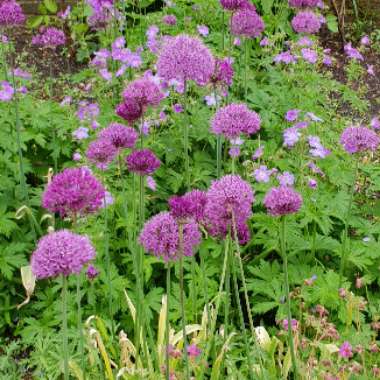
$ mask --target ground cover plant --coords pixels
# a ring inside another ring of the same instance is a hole
[[[40,6],[40,16],[26,17],[21,6],[13,0],[0,1],[0,46],[1,50],[0,115],[0,373],[2,379],[322,379],[380,379],[380,252],[379,231],[380,204],[379,137],[380,123],[379,81],[380,21],[360,2],[304,0],[115,1],[89,0],[68,6],[45,0]]]

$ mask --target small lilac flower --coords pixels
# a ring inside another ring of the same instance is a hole
[[[374,131],[365,127],[360,126],[358,127],[353,126],[345,129],[341,135],[340,142],[343,146],[347,153],[353,154],[358,152],[371,151],[375,151],[380,143],[380,139]]]
[[[13,74],[17,77],[28,80],[32,79],[32,74],[19,68],[17,68],[13,70]]]
[[[159,168],[161,163],[151,150],[147,149],[139,149],[141,150],[136,150],[131,153],[127,156],[125,160],[127,165],[128,170],[139,175],[151,175]]]
[[[288,2],[290,7],[300,8],[305,7],[316,7],[319,1],[320,0],[289,0]]]
[[[371,240],[371,238],[367,236],[368,237],[364,237],[363,240],[362,238],[363,242],[370,242]]]
[[[60,101],[60,106],[62,107],[66,105],[70,105],[72,101],[72,97],[70,96],[65,96],[61,102]]]
[[[318,59],[318,55],[316,51],[312,49],[307,48],[303,48],[302,50],[301,48],[301,53],[304,59],[308,62],[312,64],[314,64],[316,63]]]
[[[188,346],[187,347],[187,352],[190,358],[195,358],[199,356],[202,352],[197,346],[196,344],[192,344]]]
[[[284,141],[283,145],[290,148],[293,147],[299,141],[300,137],[300,133],[298,129],[299,128],[291,127],[286,129],[285,128],[283,135]]]
[[[59,11],[57,14],[57,16],[63,20],[66,20],[69,16],[71,11],[71,7],[70,5],[64,10],[66,11]]]
[[[295,178],[293,174],[289,172],[286,171],[281,174],[279,174],[278,173],[277,178],[281,186],[293,186],[295,181]]]
[[[71,274],[80,274],[84,265],[95,258],[95,250],[87,236],[83,236],[73,233],[68,230],[60,230],[46,235],[39,240],[36,250],[32,253],[31,262],[32,271],[37,279],[41,279],[60,276],[61,275],[67,276]]]
[[[79,152],[75,152],[73,155],[73,160],[76,161],[80,161],[82,157],[82,156]]]
[[[339,355],[343,358],[351,358],[353,355],[352,348],[351,344],[347,341],[346,341],[340,346],[339,351]]]
[[[312,172],[312,173],[320,175],[322,177],[326,176],[325,175],[324,173],[314,162],[310,161],[307,165],[308,167]]]
[[[294,128],[299,129],[304,129],[308,127],[309,123],[308,121],[300,121],[293,125]]]
[[[365,46],[371,45],[370,44],[370,39],[368,35],[366,35],[362,37],[360,41],[361,44]]]
[[[79,140],[86,139],[89,137],[89,129],[85,127],[79,127],[78,129],[73,132],[72,131],[72,135],[75,139]]]
[[[378,130],[380,129],[380,119],[377,117],[373,117],[370,123],[370,125],[373,129]]]
[[[289,121],[290,122],[297,120],[299,115],[300,111],[299,109],[292,109],[288,111],[287,112],[285,116],[285,120]]]
[[[93,280],[99,275],[99,271],[92,265],[89,265],[86,272],[86,275],[89,280]]]
[[[197,28],[198,33],[202,36],[205,37],[209,35],[209,28],[205,25],[198,25]]]
[[[156,182],[152,176],[147,176],[146,178],[147,186],[150,190],[155,191],[156,191],[156,186],[157,188]]]
[[[267,166],[263,165],[261,165],[258,169],[254,170],[253,175],[256,181],[260,183],[267,183],[270,181],[271,171],[272,170],[268,170]]]
[[[297,62],[297,58],[293,55],[292,55],[290,51],[288,51],[280,53],[274,57],[274,62],[277,63],[281,63],[288,64],[295,63]]]
[[[311,121],[318,122],[323,122],[323,119],[320,118],[313,113],[311,112],[307,112],[306,115]]]
[[[102,203],[101,207],[104,208],[108,206],[113,204],[114,203],[114,199],[112,195],[109,191],[105,191],[105,194],[103,200],[102,198]]]
[[[100,76],[105,80],[109,82],[110,81],[112,80],[112,73],[110,72],[106,69],[100,69],[99,72]]]
[[[314,179],[309,179],[308,184],[309,188],[314,189],[316,189],[318,185],[317,181]]]
[[[367,73],[372,76],[376,76],[374,69],[374,65],[367,65]]]
[[[327,66],[331,66],[333,62],[332,63],[332,59],[331,56],[330,56],[326,54],[324,54],[323,58],[322,63]]]
[[[291,327],[292,331],[297,331],[298,327],[298,323],[299,324],[297,320],[296,319],[292,319],[291,322]],[[288,319],[284,319],[282,325],[283,323],[283,327],[285,331],[288,331],[288,325],[289,327]]]
[[[184,110],[182,105],[178,103],[177,103],[173,105],[173,111],[176,113],[182,113]]]
[[[268,46],[270,44],[270,40],[266,37],[264,37],[260,42],[260,46],[263,47]]]
[[[257,160],[262,157],[262,156],[264,152],[264,148],[265,147],[262,146],[258,147],[255,151],[252,156],[252,160],[254,161]]]
[[[1,82],[0,83],[0,101],[7,102],[11,101],[14,95],[14,89],[9,82],[5,81]]]
[[[297,45],[301,47],[310,47],[314,45],[314,43],[310,38],[306,36],[302,36],[297,42]]]
[[[363,61],[364,59],[363,55],[355,48],[354,48],[351,43],[352,42],[348,43],[344,46],[344,51],[349,58],[354,59],[359,61]]]
[[[210,94],[212,95],[207,95],[204,97],[205,103],[206,101],[207,106],[211,107],[216,105],[221,102],[221,98],[220,96],[215,94],[215,93]]]
[[[279,187],[274,187],[268,191],[264,198],[264,204],[267,209],[268,213],[273,216],[281,216],[289,214],[298,212],[302,205],[303,200],[300,194],[296,192],[293,188],[285,186],[281,186]]]
[[[163,23],[167,24],[165,25],[171,25],[169,26],[176,25],[177,21],[177,19],[175,15],[164,15],[162,19]]]
[[[236,37],[235,36],[233,43],[234,46],[239,46],[241,45],[241,41],[240,38]]]
[[[86,101],[82,101],[79,103],[79,107],[76,114],[78,118],[81,122],[87,121],[90,122],[96,119],[96,118],[99,114],[99,107],[97,103],[90,103]]]
[[[331,153],[331,151],[327,149],[321,144],[320,139],[319,137],[315,136],[308,136],[308,142],[311,149],[310,149],[309,153],[314,157],[324,158]]]

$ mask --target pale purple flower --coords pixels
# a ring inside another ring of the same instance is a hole
[[[112,79],[112,73],[110,72],[106,69],[100,69],[99,72],[100,76],[105,80],[107,81],[111,81]]]
[[[283,145],[290,148],[293,147],[298,142],[300,138],[300,134],[299,129],[294,127],[290,127],[290,128],[285,129],[283,133],[284,142]]]
[[[287,112],[285,116],[285,120],[292,122],[297,120],[301,111],[298,109],[292,109],[288,111]]]
[[[304,59],[308,62],[312,64],[314,64],[316,63],[318,59],[318,55],[316,51],[312,49],[308,48],[303,48],[302,50],[301,48],[301,53]]]
[[[204,86],[209,82],[212,75],[214,73],[215,61],[209,49],[205,46],[201,40],[184,34],[168,38],[164,44],[160,53],[157,63],[157,70],[160,77],[166,80],[175,79],[184,83],[190,79],[200,86]]]
[[[376,76],[374,69],[374,65],[367,65],[367,73],[372,76]]]
[[[308,127],[309,123],[308,121],[300,121],[293,125],[294,128],[299,129],[304,129]]]
[[[310,161],[307,165],[308,167],[312,172],[312,173],[320,175],[322,177],[326,176],[325,175],[324,173],[314,162]]]
[[[262,146],[258,147],[255,151],[252,156],[252,160],[254,161],[257,160],[262,157],[262,156],[264,152],[264,148],[265,147]]]
[[[239,46],[241,45],[241,41],[240,38],[236,37],[235,36],[233,43],[234,46]]]
[[[209,35],[209,28],[205,25],[198,25],[197,28],[198,33],[202,36],[205,37]]]
[[[302,8],[303,7],[310,7],[310,8],[318,6],[319,0],[289,0],[288,2],[290,7]]]
[[[293,174],[289,172],[286,171],[281,174],[279,174],[278,173],[277,178],[281,186],[293,186],[295,181],[295,178]]]
[[[346,341],[340,346],[339,351],[339,356],[341,356],[343,358],[351,358],[353,355],[352,348],[351,344],[347,341]]]
[[[302,36],[297,42],[297,45],[301,47],[310,47],[314,45],[314,43],[310,38],[306,36]]]
[[[125,126],[125,125],[117,123],[110,123],[107,128],[104,129],[99,132],[99,138],[105,140],[109,140],[115,147],[117,149],[133,148],[138,138],[138,134],[133,128]]]
[[[233,13],[231,17],[231,33],[237,36],[242,36],[248,38],[254,38],[259,36],[264,30],[265,26],[263,21],[261,17],[254,11],[247,9],[242,9]]]
[[[104,208],[108,206],[113,204],[114,203],[114,199],[112,195],[109,191],[105,191],[105,194],[103,200],[102,198],[102,203],[101,207]]]
[[[332,59],[331,56],[330,56],[326,54],[324,54],[323,58],[322,63],[327,66],[331,66],[333,62],[332,63]]]
[[[73,155],[73,160],[76,161],[80,161],[82,157],[82,156],[79,152],[75,152]]]
[[[177,19],[175,15],[164,15],[162,19],[162,22],[166,24],[166,25],[170,25],[171,26],[176,25],[177,21]]]
[[[195,358],[199,356],[202,352],[197,346],[196,344],[192,344],[188,346],[187,347],[187,352],[190,358]]]
[[[177,103],[173,105],[173,111],[176,113],[182,113],[184,110],[182,105],[178,103]]]
[[[357,127],[353,126],[345,129],[341,135],[340,142],[343,146],[347,153],[353,154],[358,152],[371,151],[375,151],[380,143],[380,139],[375,132],[368,128],[360,126]]]
[[[73,132],[72,131],[72,135],[75,139],[79,140],[86,139],[89,137],[89,129],[85,127],[80,127]]]
[[[60,101],[60,106],[62,107],[66,105],[70,105],[72,101],[72,97],[70,96],[65,96],[61,102]]]
[[[301,11],[292,19],[291,23],[293,28],[297,33],[301,33],[314,34],[318,32],[321,26],[321,21],[317,15],[310,11]]]
[[[272,173],[271,170],[268,169],[266,165],[261,165],[259,168],[254,170],[253,175],[256,181],[260,183],[267,183],[270,181],[270,177]]]
[[[99,139],[90,143],[86,152],[86,156],[89,161],[94,164],[101,170],[106,170],[111,162],[115,159],[117,154],[117,150],[110,140],[104,139]]]
[[[42,26],[39,30],[39,33],[32,38],[32,44],[38,46],[53,48],[66,44],[66,37],[63,31],[58,29],[54,27],[46,27]]]
[[[79,235],[64,229],[46,235],[39,240],[36,250],[32,253],[31,264],[33,274],[39,279],[54,277],[61,275],[67,276],[71,274],[80,274],[81,270],[87,263],[95,258],[95,250],[88,237]]]
[[[273,216],[281,216],[289,214],[298,212],[302,205],[303,200],[300,194],[296,192],[293,188],[286,186],[281,186],[279,187],[274,187],[268,191],[264,198],[264,204],[267,209],[268,213]]]
[[[232,146],[230,147],[228,152],[230,157],[235,158],[240,156],[241,152],[241,150],[239,146]]]
[[[366,35],[362,37],[360,41],[361,44],[365,46],[369,46],[370,44],[370,39],[368,35]]]
[[[274,58],[274,62],[277,63],[281,63],[288,64],[295,63],[297,62],[297,58],[293,55],[292,55],[290,51],[285,51],[287,52],[282,52],[275,56]]]
[[[68,168],[55,175],[47,186],[42,197],[42,206],[53,213],[59,213],[61,217],[72,216],[78,214],[83,216],[87,214],[96,212],[100,208],[105,192],[103,185],[96,179],[88,168]]]
[[[32,79],[32,74],[19,68],[15,68],[13,72],[15,76],[16,77],[17,77],[28,80]]]
[[[299,323],[298,322],[296,319],[292,319],[291,322],[291,327],[292,331],[297,331]],[[282,324],[285,331],[288,331],[289,324],[288,319],[284,319]]]
[[[157,188],[156,182],[152,176],[147,176],[146,179],[147,186],[150,190],[155,191],[156,191],[156,186]]]
[[[308,184],[309,188],[314,189],[316,189],[318,185],[317,181],[314,179],[309,179]]]
[[[99,271],[92,265],[89,265],[86,272],[86,275],[89,280],[93,280],[99,275]]]
[[[377,117],[373,117],[370,123],[370,125],[373,129],[378,130],[380,130],[380,119]]]
[[[96,119],[96,118],[99,114],[99,107],[97,103],[90,103],[87,101],[82,101],[79,103],[79,107],[76,114],[78,118],[81,122],[87,121],[90,122]]]
[[[322,119],[314,114],[315,113],[309,112],[307,112],[306,115],[311,121],[318,122],[323,122],[323,119]]]
[[[7,102],[11,101],[14,95],[14,89],[12,85],[8,82],[7,81],[4,81],[0,82],[0,101]]]
[[[363,61],[364,59],[363,55],[355,48],[354,48],[351,43],[352,42],[348,43],[344,46],[344,51],[349,58],[354,59],[359,61]]]
[[[270,40],[266,37],[264,37],[260,42],[260,46],[263,47],[268,46],[270,44]]]
[[[207,106],[211,107],[221,103],[221,96],[214,93],[211,94],[205,96],[204,99],[207,105]]]
[[[71,7],[69,4],[66,9],[64,10],[66,11],[59,11],[57,14],[57,16],[63,20],[66,20],[69,16],[71,11]]]
[[[331,153],[331,151],[327,149],[321,144],[320,139],[318,136],[308,136],[308,142],[311,149],[310,149],[309,153],[314,157],[324,158]]]

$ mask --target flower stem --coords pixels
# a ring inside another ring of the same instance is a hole
[[[248,74],[247,76],[248,68],[248,48],[249,42],[248,38],[245,38],[244,45],[245,62],[244,79],[244,98],[246,103],[247,101],[247,96],[248,86],[247,88],[248,80]]]
[[[166,357],[166,380],[170,380],[170,366],[169,345],[169,341],[170,325],[169,321],[170,303],[170,299],[171,271],[171,264],[168,260],[167,267],[166,285],[167,291],[167,296],[166,317],[166,322],[165,335]]]
[[[294,377],[295,380],[298,378],[298,372],[297,367],[295,350],[293,338],[291,321],[292,321],[291,309],[290,296],[289,284],[288,267],[286,247],[286,220],[283,215],[280,222],[280,247],[283,261],[284,279],[286,295],[287,307],[288,329],[288,337],[291,355]]]
[[[178,226],[179,230],[179,270],[180,292],[180,302],[182,325],[183,341],[184,359],[185,369],[186,377],[185,375],[186,380],[190,380],[190,376],[189,361],[187,349],[188,344],[187,343],[186,328],[185,309],[184,305],[185,305],[184,297],[185,299],[184,288],[184,275],[183,264],[184,248],[183,243],[184,245],[183,238],[183,223],[180,222]]]
[[[82,323],[82,318],[81,297],[80,291],[81,281],[80,275],[79,273],[76,277],[76,290],[77,312],[77,330],[79,341],[79,351],[81,359],[81,368],[83,375],[84,380],[86,379],[85,358],[84,351]]]
[[[339,275],[339,285],[341,286],[345,269],[347,258],[347,241],[348,237],[349,219],[351,214],[351,210],[354,196],[356,180],[358,176],[359,164],[359,159],[356,159],[355,169],[353,182],[352,182],[350,190],[350,196],[348,205],[345,218],[345,222],[343,235],[342,242],[342,250],[340,266]]]
[[[69,380],[69,363],[68,344],[67,321],[67,277],[64,275],[62,275],[62,326],[63,342],[64,370],[63,368],[64,374],[64,380]]]

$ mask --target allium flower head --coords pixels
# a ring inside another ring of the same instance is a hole
[[[136,99],[132,98],[129,98],[122,103],[116,106],[116,114],[125,120],[131,123],[132,123],[140,118],[143,114],[143,107],[138,103]]]
[[[318,32],[321,26],[321,22],[318,16],[312,12],[308,11],[301,11],[303,12],[299,12],[292,20],[291,23],[293,28],[295,32],[300,33],[302,33],[313,34]]]
[[[340,142],[343,146],[347,153],[352,154],[359,152],[370,151],[375,151],[380,143],[380,139],[375,132],[368,128],[360,126],[356,127],[352,126],[345,129],[341,135]]]
[[[100,139],[108,140],[113,144],[116,149],[133,148],[135,144],[138,137],[138,133],[132,128],[118,123],[110,123],[108,127],[100,131],[99,135],[98,135]]]
[[[139,239],[140,244],[144,247],[146,251],[153,254],[158,257],[162,257],[165,261],[177,259],[179,254],[179,228],[176,219],[168,212],[161,212],[148,220],[140,234]],[[184,256],[192,256],[194,253],[194,247],[200,243],[201,237],[197,224],[192,219],[183,225],[183,238]]]
[[[132,172],[136,173],[140,175],[150,175],[154,173],[160,166],[160,162],[158,158],[154,154],[151,150],[147,149],[139,149],[141,150],[136,150],[129,154],[126,158],[126,162],[128,170]]]
[[[163,23],[165,23],[167,25],[176,25],[177,21],[177,19],[175,15],[164,15],[162,19]]]
[[[84,168],[68,168],[53,177],[42,196],[42,206],[53,213],[59,213],[61,217],[73,216],[78,214],[82,216],[91,213],[95,212],[101,207],[105,192],[103,185],[94,177],[89,169]]]
[[[20,5],[16,1],[12,0],[7,0],[0,2],[0,26],[6,28],[10,27],[24,24],[26,18]]]
[[[169,198],[168,202],[170,210],[171,215],[175,218],[178,219],[185,220],[190,217],[191,217],[191,209],[192,205],[190,200],[187,198],[183,196],[173,196]]]
[[[254,38],[259,36],[264,30],[265,26],[263,21],[261,17],[254,11],[247,9],[241,9],[236,12],[232,15],[231,22],[231,30],[232,34],[239,36],[243,36],[249,38]]]
[[[32,38],[32,44],[34,45],[52,48],[56,48],[57,47],[65,44],[66,38],[64,32],[54,27],[42,27],[39,29],[39,33]]]
[[[249,238],[249,232],[246,224],[248,219],[252,214],[252,205],[254,201],[254,195],[251,186],[238,175],[227,175],[217,180],[213,181],[210,188],[207,193],[207,201],[205,209],[205,216],[210,234],[224,239],[229,230],[233,231],[233,219],[235,219],[239,239],[242,244],[247,242]]]
[[[204,214],[205,208],[207,201],[207,195],[204,191],[198,190],[193,190],[181,196],[174,196],[169,199],[169,206],[171,215],[177,219],[193,219],[199,223],[204,223]]]
[[[218,135],[222,134],[229,139],[236,139],[242,134],[250,135],[256,133],[260,128],[261,121],[259,116],[255,111],[250,111],[245,104],[233,104],[235,103],[219,108],[211,122],[211,128],[212,132]]]
[[[86,152],[86,156],[91,163],[95,164],[98,168],[102,170],[106,170],[111,162],[114,160],[117,154],[117,148],[113,145],[111,141],[104,139],[99,139],[90,143]]]
[[[68,230],[61,230],[42,237],[39,241],[36,249],[33,253],[31,259],[31,265],[34,275],[39,279],[54,277],[61,275],[67,276],[71,274],[79,274],[86,263],[95,258],[95,250],[87,236],[83,236],[73,233]]]
[[[265,196],[264,200],[264,204],[267,209],[268,213],[273,216],[281,216],[289,214],[298,212],[301,206],[303,201],[301,195],[292,188],[287,186],[278,186],[280,187],[275,187],[269,190]]]
[[[232,62],[231,58],[226,57],[228,58],[220,59],[216,59],[215,62],[215,70],[211,79],[212,83],[219,84],[227,86],[231,86],[234,73]]]
[[[201,86],[206,85],[209,81],[214,72],[215,61],[210,51],[203,43],[200,39],[183,34],[173,37],[168,38],[164,43],[158,59],[157,65],[158,75],[162,78],[168,81],[174,79],[183,82],[190,80]]]
[[[289,0],[289,6],[292,7],[300,8],[305,7],[316,7],[318,4],[319,0]]]
[[[223,8],[227,10],[238,10],[244,2],[244,0],[220,0],[220,3]]]

